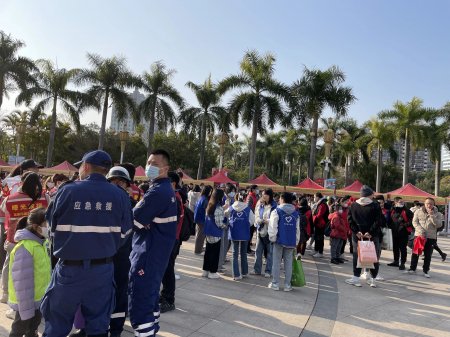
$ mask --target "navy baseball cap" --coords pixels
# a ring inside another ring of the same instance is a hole
[[[83,157],[82,160],[74,164],[74,166],[78,167],[84,162],[91,164],[109,169],[112,165],[112,160],[110,156],[107,152],[100,150],[97,150],[86,153]]]

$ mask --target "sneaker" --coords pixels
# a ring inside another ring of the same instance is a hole
[[[208,277],[209,273],[209,272],[204,270],[202,273],[202,277],[206,277],[204,278]]]
[[[416,271],[411,269],[408,270],[403,272],[406,274],[412,274],[410,275],[415,274],[416,274]]]
[[[208,278],[211,279],[216,279],[221,278],[219,277],[221,276],[216,273],[211,273],[211,271],[208,275]]]
[[[306,250],[313,250],[313,246],[311,245],[307,245],[306,248]]]
[[[1,298],[0,301],[2,303],[7,303],[8,299],[8,294],[6,294],[4,293]]]
[[[313,254],[312,257],[318,258],[322,258],[325,256],[323,254],[316,252],[318,253]]]
[[[249,274],[254,275],[260,276],[262,274],[260,273],[255,272],[257,271],[253,271]]]
[[[337,260],[341,263],[345,263],[347,260],[342,258],[338,258]]]
[[[362,286],[359,280],[360,279],[354,276],[352,278],[348,279],[345,280],[345,283],[358,287],[361,287]]]
[[[234,281],[238,280],[242,280],[243,277],[241,275],[239,276],[233,277],[233,280],[236,280]]]
[[[444,262],[446,260],[447,254],[445,253],[443,253],[442,258],[442,262]]]
[[[171,304],[165,301],[160,305],[160,313],[164,313],[166,312],[175,310],[175,306],[174,303]]]
[[[399,266],[399,270],[405,270],[405,266],[406,265],[402,264]]]
[[[71,337],[86,337],[87,335],[85,329],[77,329],[79,330],[76,330],[72,333],[68,336]]]
[[[377,281],[385,281],[384,277],[383,277],[379,275],[374,279]]]
[[[367,280],[367,283],[370,287],[375,288],[376,288],[375,279],[373,278],[371,278]]]
[[[279,287],[278,285],[271,282],[270,284],[269,282],[268,288],[273,289],[271,290],[279,291]]]
[[[399,267],[399,263],[394,261],[394,262],[387,264],[387,266],[394,267]]]
[[[271,276],[271,274],[266,272],[264,275],[265,278],[270,278]]]
[[[423,275],[425,278],[430,278],[430,275],[429,274],[424,272]]]
[[[181,276],[179,274],[175,274],[175,278],[176,280],[180,280]]]
[[[302,257],[300,253],[297,253],[296,255],[296,259],[299,260],[301,260]]]
[[[284,288],[284,292],[289,292],[293,290],[292,286],[285,286]]]
[[[219,273],[224,273],[226,270],[226,268],[222,266],[222,268],[221,266],[218,270]]]
[[[332,259],[331,258],[330,263],[335,264],[340,264],[340,262],[336,259]]]
[[[248,276],[248,274],[242,274],[242,278],[247,278]]]
[[[368,279],[368,274],[365,270],[360,276],[360,278],[365,280]]]

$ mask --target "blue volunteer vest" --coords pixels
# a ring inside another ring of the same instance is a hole
[[[284,246],[289,247],[296,247],[296,226],[299,215],[297,211],[295,211],[291,214],[288,214],[278,207],[276,210],[279,217],[277,239],[277,243]]]
[[[214,216],[211,216],[207,215],[206,218],[204,230],[205,235],[210,236],[217,237],[221,237],[222,235],[222,229],[219,228],[215,222]]]
[[[230,226],[230,234],[231,240],[238,241],[248,241],[250,238],[250,228],[249,217],[251,209],[247,207],[243,210],[238,212],[231,207],[229,222]]]
[[[199,200],[197,202],[195,206],[194,215],[194,222],[198,224],[205,224],[206,212],[206,208],[208,203],[208,199],[204,196],[201,196]]]

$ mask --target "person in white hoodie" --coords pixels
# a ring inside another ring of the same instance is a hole
[[[292,266],[294,253],[298,242],[300,238],[300,216],[293,203],[295,200],[294,194],[287,192],[282,192],[280,199],[280,205],[271,213],[268,228],[269,239],[273,244],[273,254],[272,281],[268,287],[274,290],[279,290],[281,260],[284,259],[285,279],[284,291],[291,291]]]
[[[245,198],[245,192],[240,192],[235,197],[235,201],[232,206],[229,207],[226,213],[229,218],[229,226],[230,230],[229,232],[230,240],[232,240],[233,246],[233,276],[234,280],[239,280],[248,275],[247,245],[250,237],[250,226],[252,226],[255,220],[254,214],[246,202],[244,202]],[[240,262],[241,270],[239,270],[239,264],[238,259],[240,253]]]

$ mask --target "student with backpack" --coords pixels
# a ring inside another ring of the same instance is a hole
[[[280,198],[280,205],[271,213],[268,230],[270,242],[273,242],[273,255],[272,278],[272,282],[267,286],[273,290],[279,290],[281,260],[284,259],[285,281],[284,291],[292,291],[291,283],[292,273],[292,267],[294,252],[300,237],[300,216],[293,203],[295,200],[294,194],[287,192],[283,192]]]
[[[45,208],[36,208],[31,210],[28,216],[21,218],[17,224],[17,229],[14,238],[17,243],[10,255],[9,282],[9,296],[8,303],[12,309],[16,312],[14,320],[9,337],[38,336],[38,327],[41,321],[40,303],[50,282],[51,276],[51,264],[45,243],[48,237],[48,230],[45,218]]]
[[[206,209],[206,218],[204,230],[206,237],[206,248],[204,256],[203,269],[202,277],[206,277],[212,279],[216,279],[220,277],[217,273],[218,268],[222,233],[224,228],[226,228],[226,220],[222,204],[222,200],[224,196],[224,191],[221,189],[215,189],[213,192]]]
[[[252,226],[255,218],[253,212],[245,201],[245,192],[241,191],[235,197],[235,201],[232,206],[231,205],[227,211],[227,215],[229,215],[230,237],[233,247],[233,259],[232,263],[233,267],[233,276],[234,280],[239,280],[248,275],[247,247],[250,236],[250,226]],[[239,270],[239,254],[240,256],[240,262],[241,270]]]

